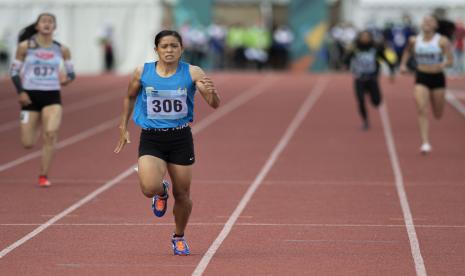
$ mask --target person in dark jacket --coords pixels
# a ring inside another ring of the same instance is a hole
[[[358,110],[362,120],[362,129],[367,131],[370,127],[368,115],[365,102],[365,94],[369,94],[372,105],[378,107],[382,101],[382,95],[379,86],[380,59],[384,60],[389,66],[391,74],[391,79],[393,79],[394,73],[394,61],[390,61],[384,54],[384,47],[375,44],[372,34],[368,31],[361,31],[358,35],[352,48],[348,52],[345,58],[345,63],[350,64],[350,68],[354,76],[354,81],[355,93],[358,104]]]

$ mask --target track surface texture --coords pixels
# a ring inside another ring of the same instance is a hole
[[[152,216],[149,200],[140,192],[136,174],[131,168],[136,164],[139,129],[131,123],[130,129],[132,141],[119,156],[112,153],[119,134],[117,126],[128,77],[107,75],[80,78],[68,88],[63,89],[64,114],[57,152],[50,175],[53,186],[47,189],[37,188],[36,183],[40,157],[40,143],[31,150],[22,149],[19,142],[18,106],[12,85],[6,81],[0,82],[0,131],[3,141],[0,146],[0,275],[420,275],[465,275],[465,80],[452,80],[444,117],[441,121],[430,120],[433,152],[425,157],[419,153],[420,140],[412,91],[413,79],[408,76],[399,77],[394,84],[381,78],[385,104],[379,109],[369,108],[372,129],[362,132],[356,108],[351,76],[346,74],[214,73],[213,78],[222,97],[222,107],[212,111],[197,94],[196,118],[193,125],[197,162],[194,166],[192,193],[194,208],[186,234],[192,253],[189,257],[173,257],[169,239],[174,228],[171,210],[174,202],[169,201],[169,211],[162,219]]]

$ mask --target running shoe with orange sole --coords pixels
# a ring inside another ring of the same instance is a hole
[[[169,195],[168,194],[169,185],[168,181],[164,180],[163,180],[162,184],[165,192],[164,196],[155,195],[152,200],[152,208],[153,212],[157,217],[161,217],[166,213],[167,207],[167,203]]]
[[[172,241],[173,252],[175,256],[185,256],[190,255],[190,250],[188,245],[184,237],[174,237],[173,236]]]

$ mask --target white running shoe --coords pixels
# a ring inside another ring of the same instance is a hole
[[[428,143],[423,143],[420,149],[421,153],[423,154],[427,154],[431,152],[432,150],[432,148],[430,144]]]

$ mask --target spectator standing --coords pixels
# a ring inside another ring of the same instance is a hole
[[[8,68],[10,61],[10,56],[7,45],[6,41],[3,37],[1,38],[0,39],[0,77],[7,73],[8,72]]]
[[[113,35],[114,31],[113,30],[113,26],[109,24],[107,24],[104,28],[101,35],[100,42],[101,45],[103,49],[104,57],[104,66],[105,72],[109,73],[113,71],[114,69],[114,59],[115,61],[114,54],[114,47],[113,42],[114,44]]]
[[[244,55],[249,64],[253,65],[259,70],[263,69],[268,60],[268,51],[270,47],[271,43],[271,36],[269,31],[264,28],[261,24],[255,24],[248,28],[245,35],[245,50]]]
[[[402,56],[403,52],[407,45],[410,37],[416,34],[416,32],[412,25],[410,16],[404,14],[403,19],[403,24],[397,25],[390,23],[389,22],[388,27],[385,31],[385,38],[390,48],[393,49],[397,57],[397,65],[401,64],[400,63],[400,57]]]
[[[245,34],[246,34],[245,30],[240,23],[236,23],[230,27],[229,31],[226,37],[226,42],[229,59],[231,66],[237,69],[245,67],[245,58],[244,54],[245,48]]]
[[[289,48],[294,39],[294,36],[291,30],[286,26],[279,26],[274,28],[272,36],[272,42],[271,47],[269,52],[270,64],[272,68],[277,69],[286,69],[288,64],[289,58]]]
[[[212,64],[212,68],[217,70],[220,69],[224,69],[225,65],[225,40],[227,33],[226,27],[214,21],[208,28],[209,46],[211,57]]]

